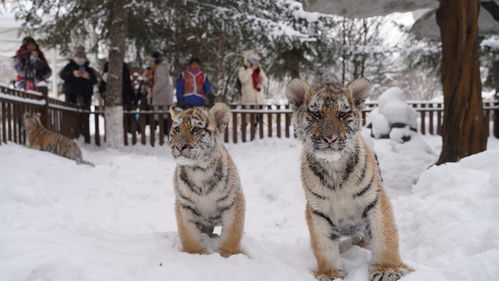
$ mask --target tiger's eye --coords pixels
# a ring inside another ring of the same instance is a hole
[[[309,108],[307,109],[307,113],[312,116],[312,117],[317,119],[321,117],[321,112],[314,107],[313,108]]]
[[[340,112],[337,114],[337,118],[340,120],[344,120],[349,116],[351,112]]]

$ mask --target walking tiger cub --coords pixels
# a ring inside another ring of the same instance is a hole
[[[318,263],[318,267],[314,274],[318,280],[333,280],[344,276],[340,268],[339,241],[340,236],[348,236],[359,245],[369,246],[372,251],[372,264],[369,269],[371,281],[393,281],[413,270],[402,262],[399,252],[397,231],[389,198],[382,186],[378,167],[374,156],[359,132],[361,128],[361,109],[371,86],[367,79],[359,78],[345,87],[336,83],[319,84],[310,86],[300,79],[294,79],[287,85],[286,94],[294,109],[293,122],[297,137],[304,146],[301,159],[301,177],[307,201],[306,208],[306,218],[311,238],[312,249]]]
[[[45,128],[42,124],[38,116],[34,113],[26,112],[23,117],[24,121],[24,125],[26,132],[27,147],[34,149],[51,152],[60,156],[74,160],[79,164],[86,164],[93,167],[95,165],[87,161],[83,160],[81,150],[75,142],[67,137],[51,131]]]
[[[241,253],[240,244],[243,232],[245,207],[245,202],[236,166],[221,142],[221,137],[230,118],[230,109],[225,104],[217,103],[210,111],[200,108],[193,108],[183,111],[178,111],[172,108],[170,110],[173,122],[170,134],[170,144],[172,153],[177,162],[177,166],[174,173],[174,185],[176,196],[175,207],[178,231],[183,252],[202,254],[208,253],[201,240],[201,233],[212,235],[215,226],[222,226],[218,251],[223,257]]]

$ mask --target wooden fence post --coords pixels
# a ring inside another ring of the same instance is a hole
[[[272,113],[268,113],[268,121],[267,119],[268,125],[268,137],[272,137],[272,126],[273,126],[272,122],[273,116],[272,118]],[[269,105],[267,106],[268,110],[272,110],[272,105]]]
[[[291,117],[289,113],[285,113],[285,136],[286,138],[290,138],[290,123]],[[285,110],[288,110],[289,108],[289,104],[288,104],[284,106]]]
[[[263,114],[258,114],[258,118],[259,134],[261,140],[264,136],[264,131]],[[264,106],[262,105],[258,105],[258,109],[261,110],[265,109],[264,108]]]
[[[241,140],[242,142],[246,142],[246,113],[241,113]],[[241,108],[242,110],[246,109],[246,105],[242,105]]]
[[[154,148],[155,142],[155,136],[156,122],[156,118],[155,114],[149,114],[150,122],[150,143]],[[154,112],[156,108],[154,107],[156,106],[151,106],[151,110]]]
[[[100,119],[99,113],[96,111],[100,110],[100,107],[97,107],[96,105],[94,115],[95,133],[94,137],[95,139],[95,143],[98,147],[99,146],[101,145],[100,138],[100,130],[99,125],[100,127],[99,121],[99,117]]]
[[[493,133],[494,137],[499,138],[499,98],[499,93],[496,93],[495,99],[493,105],[494,107],[498,107],[498,108],[494,109],[493,112]]]
[[[421,128],[420,133],[424,135],[425,133],[426,135],[426,127],[425,120],[426,122],[425,117],[426,115],[424,110],[425,106],[425,104],[422,104],[420,105],[423,110],[420,112],[421,118]]]
[[[49,120],[49,103],[48,92],[46,91],[44,92],[42,92],[43,99],[45,102],[45,103],[41,109],[41,118],[40,118],[42,123],[46,128],[50,128],[48,120]]]
[[[442,105],[440,102],[437,107],[438,108],[437,115],[437,134],[440,135],[442,134],[442,116],[443,114]]]
[[[433,110],[429,111],[429,132],[432,136],[434,133],[434,123],[433,116],[434,118],[433,104],[429,104],[428,107]]]
[[[281,114],[279,113],[277,114],[276,115],[276,134],[278,138],[281,138]],[[276,105],[276,109],[279,111],[281,107],[281,105]]]
[[[252,113],[254,112],[250,113],[250,139],[251,141],[255,139],[256,133],[256,113]],[[255,109],[255,105],[250,105],[250,110],[254,110]]]
[[[164,113],[161,113],[166,109],[162,106],[159,106],[159,111],[162,111],[159,114],[159,132],[158,141],[159,145],[163,145],[164,143],[165,130],[166,124],[164,116],[165,116]]]
[[[238,128],[238,114],[234,112],[232,115],[232,137],[233,143],[237,143],[238,139],[238,132],[237,134]]]

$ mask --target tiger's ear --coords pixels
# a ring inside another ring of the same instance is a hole
[[[218,130],[223,131],[228,124],[230,120],[231,114],[230,109],[226,104],[222,103],[216,103],[209,111],[209,115],[212,117],[215,122],[215,125]]]
[[[354,103],[357,108],[360,109],[362,108],[366,99],[372,88],[372,86],[370,82],[365,78],[361,77],[361,78],[356,79],[348,84],[346,87],[350,91]]]
[[[178,120],[178,115],[182,110],[178,108],[172,106],[169,108],[169,112],[171,116],[172,120]]]
[[[294,78],[287,84],[286,91],[286,95],[289,101],[292,106],[293,110],[295,110],[302,105],[305,99],[305,96],[307,92],[310,87],[306,82],[298,78]]]

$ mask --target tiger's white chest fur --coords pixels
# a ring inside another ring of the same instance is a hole
[[[186,215],[193,221],[207,227],[216,226],[221,224],[222,214],[225,210],[229,209],[234,202],[234,198],[237,194],[236,188],[231,188],[232,176],[231,166],[228,161],[227,155],[223,154],[219,157],[216,157],[211,164],[204,168],[199,167],[179,166],[177,168],[175,179],[175,189],[176,197],[183,208],[187,210]]]
[[[371,159],[372,155],[361,139],[356,147],[355,151],[340,159],[335,161],[327,161],[304,152],[302,162],[302,179],[308,204],[316,214],[330,220],[335,233],[339,236],[344,236],[363,235],[368,229],[368,224],[365,212],[368,211],[369,205],[377,195],[377,184],[379,180],[379,174],[377,167],[373,167]]]

